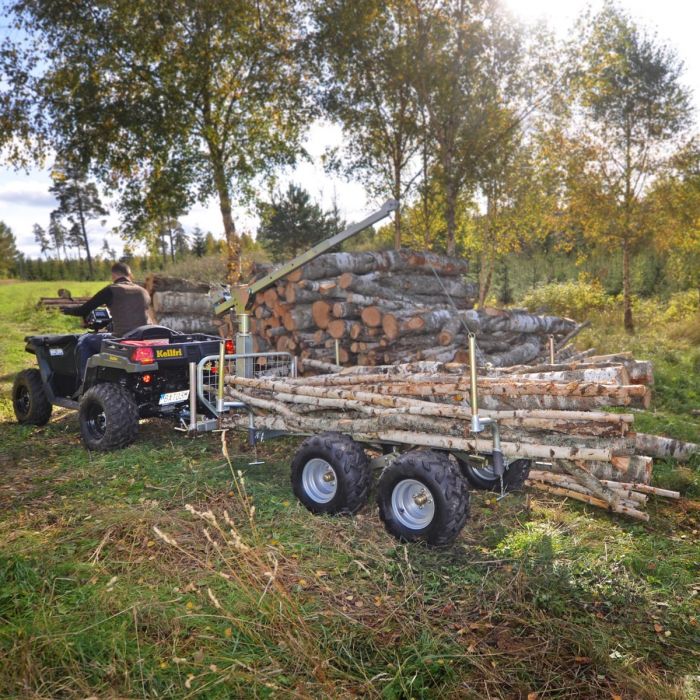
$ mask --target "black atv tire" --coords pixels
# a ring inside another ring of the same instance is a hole
[[[451,544],[458,536],[469,515],[469,497],[468,484],[457,466],[445,454],[427,449],[418,449],[403,454],[386,467],[379,478],[377,499],[380,517],[389,533],[400,540],[408,542],[423,540],[430,546],[443,546]],[[428,499],[419,505],[417,498]]]
[[[89,388],[81,398],[79,408],[79,418],[81,435],[84,443],[88,449],[98,451],[109,451],[123,448],[135,441],[138,435],[139,419],[138,407],[130,393],[117,384],[103,383]]]
[[[13,384],[12,393],[13,406],[16,418],[19,423],[40,426],[44,425],[49,421],[52,411],[52,405],[47,398],[39,370],[35,369],[27,369],[20,372],[16,377]]]
[[[493,475],[493,469],[490,464],[483,467],[476,467],[470,464],[465,460],[458,460],[464,474],[472,487],[477,490],[494,491],[500,492],[501,488],[500,479]],[[504,492],[515,492],[524,490],[524,483],[528,476],[531,463],[530,459],[518,459],[509,463],[503,475],[503,486]]]
[[[316,514],[342,514],[351,515],[357,512],[367,503],[372,477],[369,461],[362,447],[348,436],[340,433],[326,432],[306,439],[295,454],[291,467],[291,481],[294,494],[307,509]]]

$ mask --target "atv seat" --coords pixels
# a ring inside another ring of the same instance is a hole
[[[130,340],[134,341],[151,340],[170,340],[174,337],[182,335],[181,333],[160,325],[143,325],[134,329],[128,333],[122,336],[121,340]]]

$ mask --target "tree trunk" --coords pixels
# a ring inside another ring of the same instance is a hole
[[[89,277],[92,279],[94,275],[92,259],[89,244],[81,197],[80,194],[77,198],[80,227],[85,248],[89,271]]]
[[[223,223],[227,253],[227,279],[231,285],[235,285],[239,282],[241,271],[240,246],[240,239],[236,231],[232,215],[232,208],[229,185],[226,177],[222,153],[219,147],[212,142],[208,142],[208,147],[213,172],[214,182],[219,200],[219,205]]]
[[[445,206],[447,237],[447,252],[448,256],[454,256],[456,245],[455,241],[456,233],[456,218],[457,194],[456,189],[450,181],[448,184],[445,194],[446,201]]]
[[[160,236],[162,260],[162,266],[164,267],[167,263],[167,249],[166,232],[164,224],[161,221],[160,226]]]
[[[631,292],[630,267],[630,247],[629,240],[625,237],[622,243],[623,265],[623,296],[624,318],[624,328],[628,333],[633,334],[635,330],[634,325],[632,309]]]
[[[169,220],[167,228],[169,237],[171,262],[175,263],[175,248],[173,234],[173,228],[171,223]]]
[[[401,191],[402,187],[401,182],[401,171],[400,158],[395,155],[394,162],[394,173],[393,194],[396,201],[400,203]],[[401,211],[400,207],[394,212],[394,248],[397,252],[401,250]]]

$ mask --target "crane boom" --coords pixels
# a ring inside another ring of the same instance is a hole
[[[242,285],[232,288],[232,297],[218,304],[215,308],[215,314],[222,314],[234,307],[238,313],[244,313],[246,308],[250,305],[255,294],[265,289],[280,279],[344,241],[356,235],[389,215],[398,209],[398,201],[390,199],[385,202],[379,210],[373,213],[358,223],[352,224],[342,231],[322,241],[257,281],[249,285]]]

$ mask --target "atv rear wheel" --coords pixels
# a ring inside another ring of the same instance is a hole
[[[52,406],[46,395],[39,370],[35,369],[22,370],[16,377],[12,389],[13,407],[17,421],[21,424],[28,424],[40,426],[45,424],[49,421],[52,411]]]
[[[81,399],[79,409],[79,420],[82,439],[89,450],[108,451],[123,448],[135,441],[138,433],[139,417],[138,408],[131,394],[120,386],[115,384],[104,383],[94,386],[87,390]]]
[[[372,475],[367,456],[361,446],[347,435],[332,432],[328,432],[307,438],[296,453],[292,461],[291,480],[294,493],[303,505],[312,512],[318,514],[354,514],[367,503]]]
[[[411,542],[423,540],[432,546],[449,545],[457,538],[469,515],[469,493],[467,483],[459,469],[445,454],[427,449],[417,449],[402,454],[384,469],[378,481],[377,496],[380,517],[389,533],[402,541]]]

